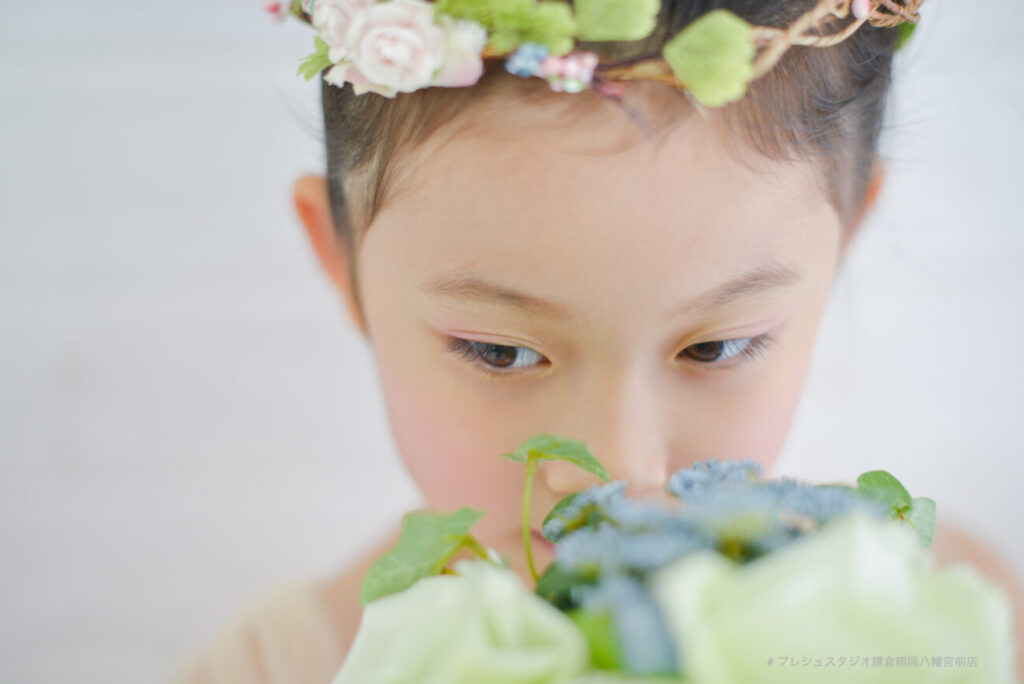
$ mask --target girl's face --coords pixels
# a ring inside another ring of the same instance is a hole
[[[842,249],[839,219],[816,184],[813,166],[764,162],[759,173],[729,157],[710,124],[696,114],[649,140],[611,103],[602,103],[594,113],[571,119],[537,103],[511,117],[496,110],[478,118],[476,127],[449,138],[434,137],[399,163],[410,171],[400,192],[384,206],[361,245],[357,261],[365,324],[372,343],[396,445],[432,509],[449,512],[466,505],[487,511],[475,530],[482,541],[504,553],[518,570],[523,466],[498,457],[540,431],[582,440],[634,497],[660,497],[670,473],[705,459],[753,459],[768,472],[779,454],[801,394],[820,318]],[[598,481],[564,462],[541,465],[534,487],[533,526],[537,531],[545,514],[562,497]],[[541,565],[551,550],[538,538]]]

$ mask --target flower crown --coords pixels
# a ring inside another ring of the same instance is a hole
[[[925,0],[822,0],[786,28],[752,25],[726,9],[710,10],[665,43],[660,56],[620,64],[601,64],[595,52],[574,49],[575,41],[636,41],[647,37],[655,29],[661,0],[576,0],[573,5],[557,0],[271,0],[265,8],[279,19],[293,14],[316,28],[315,51],[302,62],[298,72],[308,80],[325,70],[324,80],[339,87],[350,81],[356,95],[372,92],[389,97],[431,86],[460,87],[473,85],[482,77],[484,59],[502,59],[506,70],[520,77],[543,77],[554,91],[579,92],[590,87],[605,96],[620,97],[626,80],[651,80],[671,84],[705,107],[718,107],[742,98],[749,83],[767,73],[792,45],[827,47],[843,41],[865,23],[898,29],[897,49],[903,45],[920,18],[917,10]],[[853,15],[854,19],[840,30],[830,32],[827,23]]]

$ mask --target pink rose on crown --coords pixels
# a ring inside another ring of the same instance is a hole
[[[443,62],[446,50],[446,38],[444,30],[434,23],[434,6],[422,0],[393,0],[385,3],[372,4],[356,12],[345,36],[346,60],[331,68],[323,77],[332,84],[341,85],[346,81],[351,82],[356,94],[372,91],[392,98],[397,91],[410,92],[429,85]]]
[[[473,21],[465,20],[456,20],[447,15],[441,14],[439,18],[446,37],[447,48],[442,70],[430,85],[457,87],[473,85],[479,80],[483,72],[483,62],[481,55],[487,42],[487,33],[483,26]]]
[[[332,63],[340,62],[348,56],[346,36],[356,14],[361,10],[371,5],[374,0],[317,0],[312,8],[312,22],[320,37],[329,47],[328,57]]]

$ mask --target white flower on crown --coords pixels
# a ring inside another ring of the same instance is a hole
[[[339,86],[351,81],[356,95],[372,91],[392,98],[397,92],[409,92],[432,85],[457,87],[475,84],[483,72],[482,52],[487,42],[486,29],[476,22],[439,15],[440,26],[435,21],[434,5],[424,0],[391,0],[387,3],[368,0],[317,0],[313,8],[313,24],[328,47],[328,58],[334,66],[323,75],[326,81]]]
[[[337,63],[348,57],[347,42],[347,34],[355,16],[359,11],[373,4],[373,0],[317,0],[312,8],[312,22],[320,37],[329,47],[328,57],[332,63]]]

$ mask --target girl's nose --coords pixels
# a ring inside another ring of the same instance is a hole
[[[568,424],[580,427],[575,431],[566,432],[565,436],[584,441],[608,471],[612,480],[626,480],[626,495],[632,498],[655,498],[664,493],[668,474],[670,436],[664,431],[662,402],[658,400],[653,382],[635,378],[620,383],[615,389],[604,387],[602,392],[589,394],[588,399],[574,403],[570,410],[575,412]],[[553,493],[563,496],[601,482],[598,478],[568,463],[552,461],[544,463],[540,470],[545,483]]]

